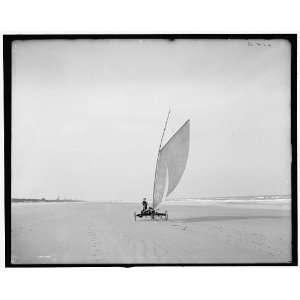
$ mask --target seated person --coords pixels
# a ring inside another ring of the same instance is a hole
[[[146,198],[143,198],[142,204],[143,208],[141,212],[142,213],[146,212],[148,205],[147,200],[146,202]]]

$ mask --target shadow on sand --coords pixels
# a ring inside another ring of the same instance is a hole
[[[186,218],[169,218],[168,222],[178,222],[185,223],[202,222],[221,221],[241,220],[250,220],[269,219],[276,219],[289,218],[289,216],[267,216],[263,215],[261,216],[206,216],[202,217]]]

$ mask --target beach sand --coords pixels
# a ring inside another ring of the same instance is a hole
[[[170,203],[161,206],[161,211],[168,210],[169,221],[152,221],[148,219],[139,219],[135,222],[133,217],[134,211],[140,211],[140,204],[132,203],[54,203],[50,204],[40,203],[30,203],[12,204],[12,264],[90,263],[107,263],[111,264],[130,263],[202,263],[285,263],[291,261],[291,231],[290,202],[274,201],[247,202],[221,201],[199,201],[188,205]]]

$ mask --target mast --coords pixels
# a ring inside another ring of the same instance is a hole
[[[152,206],[154,209],[154,197],[155,187],[157,171],[158,162],[161,148],[162,143],[163,139],[166,129],[170,113],[171,112],[170,109],[169,109],[166,121],[165,122],[165,123],[162,135],[160,142],[157,158],[155,172],[154,182],[153,191],[153,202]]]

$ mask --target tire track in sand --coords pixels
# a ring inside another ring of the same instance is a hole
[[[103,255],[101,258],[101,251],[98,245],[99,245],[99,240],[98,242],[97,237],[94,224],[92,223],[91,222],[88,226],[88,233],[90,245],[91,253],[91,260],[94,262],[101,263],[105,262],[103,260]]]

